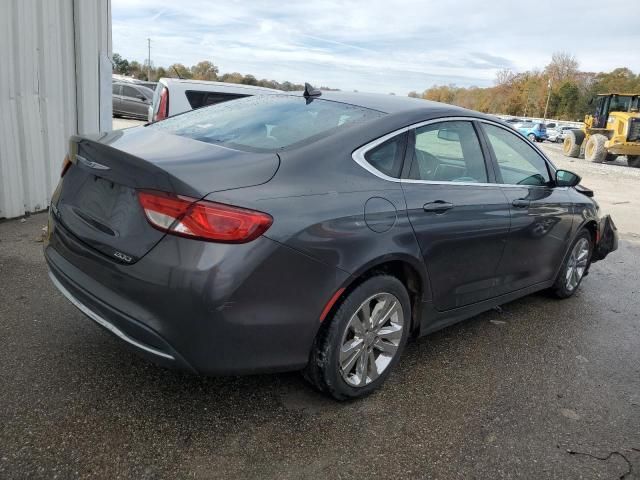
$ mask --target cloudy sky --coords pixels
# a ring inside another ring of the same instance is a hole
[[[146,38],[152,39],[152,62],[156,65],[184,64],[189,66],[201,60],[211,60],[224,72],[252,73],[259,78],[305,82],[349,90],[404,94],[412,90],[421,91],[434,84],[491,86],[497,70],[507,68],[518,71],[545,67],[554,51],[566,51],[576,56],[583,71],[606,71],[622,65],[640,72],[640,1],[540,0],[529,2],[505,0],[371,0],[367,1],[299,0],[295,2],[277,1],[181,0],[112,0],[113,50],[127,58],[142,61],[147,57]]]

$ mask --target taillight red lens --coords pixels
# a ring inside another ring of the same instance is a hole
[[[169,107],[169,92],[167,88],[163,86],[160,96],[158,109],[154,117],[154,121],[158,121],[164,119],[168,117]]]
[[[61,179],[64,176],[71,166],[72,164],[68,155],[67,154],[64,158],[60,176],[61,176]]]
[[[138,197],[141,205],[150,224],[155,228],[168,233],[185,237],[209,241],[225,243],[245,243],[253,240],[264,233],[271,225],[273,221],[272,217],[268,214],[238,207],[155,191],[138,191]]]

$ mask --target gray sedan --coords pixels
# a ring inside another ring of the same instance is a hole
[[[73,136],[60,183],[51,202],[48,237],[43,245],[52,281],[79,310],[141,354],[159,363],[203,374],[231,374],[300,370],[315,387],[339,400],[363,396],[378,388],[395,367],[407,341],[531,293],[546,289],[559,299],[575,294],[591,265],[618,247],[615,227],[574,173],[557,169],[533,143],[505,123],[473,111],[406,97],[318,91],[308,85],[305,94],[257,95],[198,109],[149,125],[97,135]]]
[[[148,108],[151,103],[153,96],[153,91],[145,86],[131,83],[119,82],[113,83],[113,116],[127,116],[146,120]]]

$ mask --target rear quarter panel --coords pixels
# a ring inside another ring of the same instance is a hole
[[[256,187],[212,193],[206,199],[247,207],[266,212],[273,216],[274,222],[265,236],[329,265],[347,272],[353,277],[385,261],[402,259],[412,264],[419,272],[425,285],[427,279],[419,248],[406,213],[406,203],[400,183],[383,180],[368,172],[352,159],[351,154],[358,147],[394,129],[380,127],[379,132],[349,131],[349,135],[338,135],[289,152],[281,152],[281,168],[270,182]],[[425,289],[425,294],[429,296],[429,289]]]

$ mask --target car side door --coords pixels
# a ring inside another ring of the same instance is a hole
[[[509,207],[500,187],[494,183],[494,175],[485,156],[485,151],[474,121],[465,119],[431,121],[411,131],[407,158],[401,182],[407,203],[407,213],[421,251],[430,279],[432,299],[436,311],[445,311],[495,297],[496,271],[507,240],[510,223]]]
[[[113,84],[112,89],[112,107],[113,113],[117,113],[117,114],[121,113],[121,91],[122,87],[118,84]]]
[[[148,105],[145,95],[133,86],[123,85],[122,88],[122,108],[124,113],[136,116],[146,116]]]
[[[501,282],[499,287],[500,293],[506,293],[547,281],[554,277],[562,261],[570,240],[572,227],[571,201],[566,187],[556,187],[553,182],[554,170],[541,153],[523,138],[506,127],[491,123],[481,123],[491,155],[497,180],[507,198],[511,213],[511,226],[504,254],[497,272]]]

